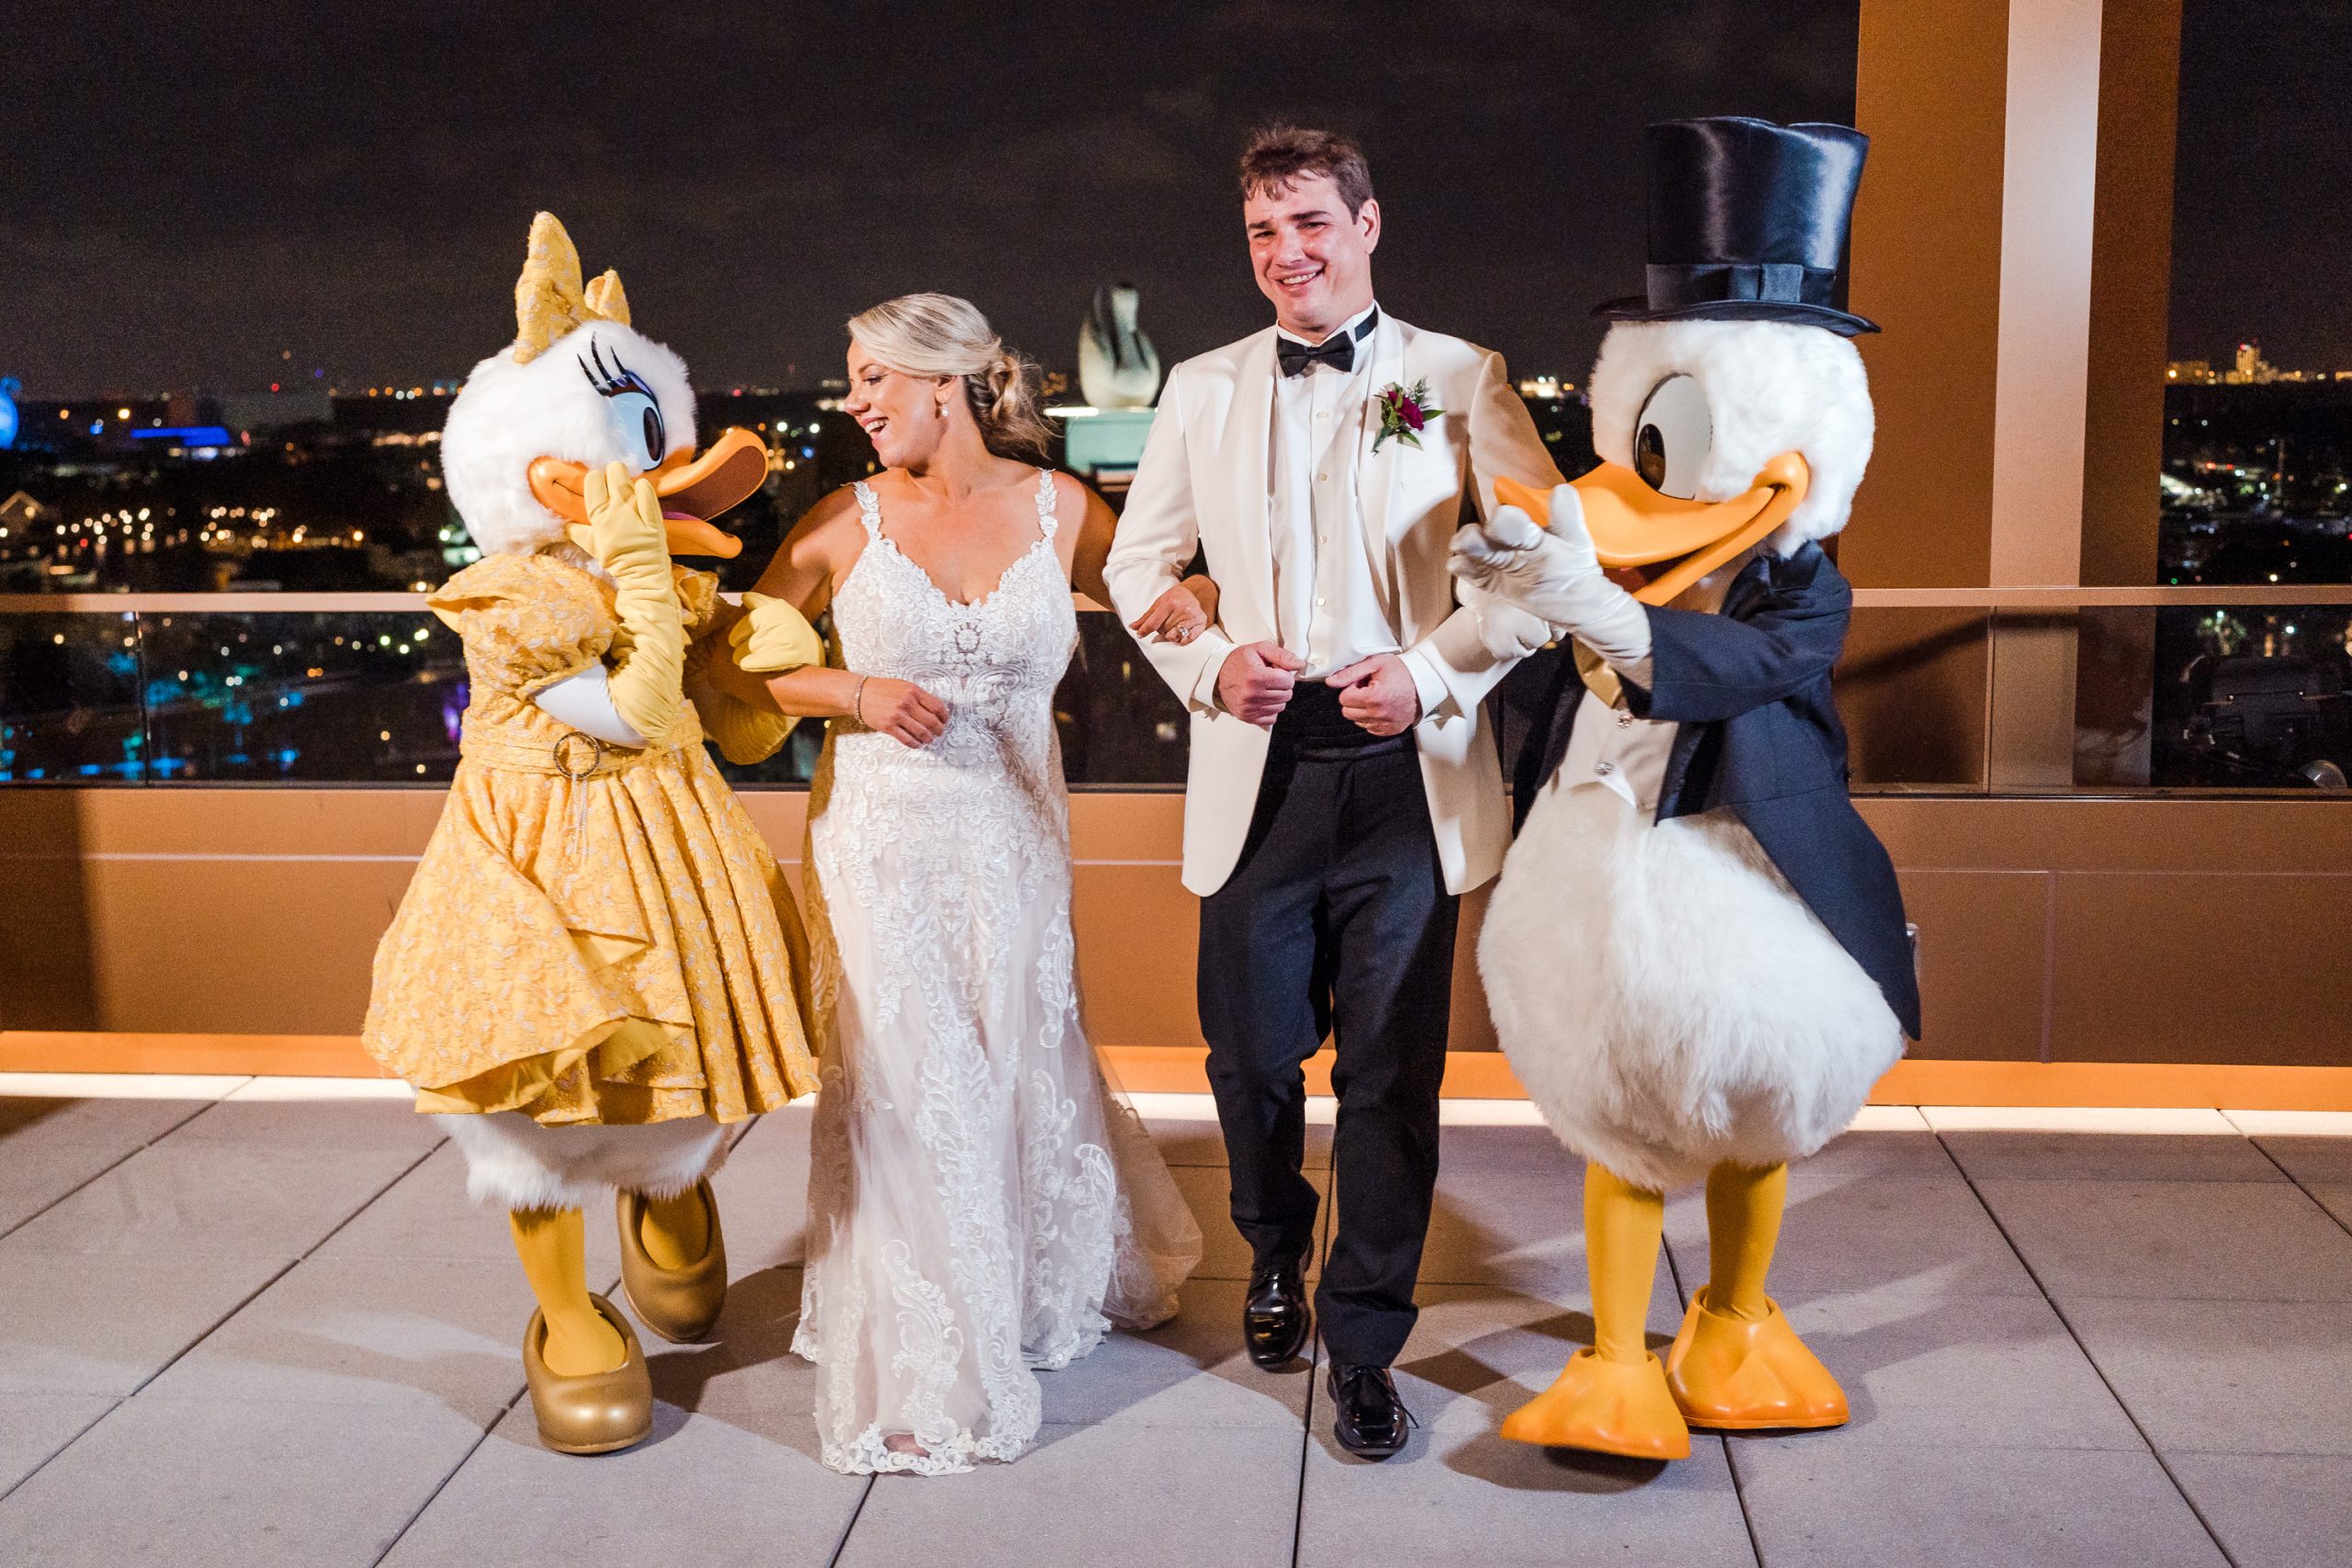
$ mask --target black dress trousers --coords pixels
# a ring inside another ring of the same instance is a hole
[[[1329,1033],[1339,1108],[1333,1157],[1337,1224],[1316,1299],[1324,1342],[1336,1360],[1387,1366],[1400,1351],[1416,1318],[1413,1296],[1439,1162],[1439,1093],[1445,1060],[1458,899],[1446,890],[1412,737],[1374,738],[1345,718],[1330,687],[1302,682],[1277,723],[1251,825],[1235,872],[1202,906],[1197,1009],[1209,1046],[1207,1066],[1228,1156],[1234,1223],[1261,1265],[1306,1253],[1314,1240],[1317,1194],[1301,1173],[1305,1132],[1303,1065]]]

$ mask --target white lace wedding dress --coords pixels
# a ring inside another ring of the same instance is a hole
[[[1201,1234],[1138,1119],[1108,1092],[1080,1026],[1074,976],[1068,806],[1050,700],[1077,641],[1073,605],[1055,547],[1054,486],[1046,473],[1035,491],[1040,537],[979,603],[953,602],[883,534],[875,493],[856,486],[867,542],[831,604],[842,660],[850,670],[913,681],[949,705],[945,733],[920,749],[876,732],[835,730],[811,785],[807,860],[817,1032],[823,1052],[813,1135],[808,1253],[796,1351],[820,1365],[815,1411],[824,1462],[839,1471],[943,1473],[1018,1455],[1039,1427],[1039,1369],[1061,1369],[1099,1344],[1111,1323],[1147,1327],[1174,1314],[1176,1288],[1200,1258]]]

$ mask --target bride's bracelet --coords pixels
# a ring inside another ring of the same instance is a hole
[[[852,716],[860,728],[871,728],[864,718],[862,709],[862,698],[869,675],[862,673],[858,676],[857,684],[854,690]]]

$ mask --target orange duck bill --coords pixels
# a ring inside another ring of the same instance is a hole
[[[1582,503],[1585,521],[1602,567],[1645,604],[1665,605],[1711,571],[1764,540],[1784,523],[1809,489],[1809,470],[1802,457],[1793,450],[1772,458],[1757,476],[1751,490],[1726,501],[1711,502],[1666,497],[1629,468],[1606,461],[1571,482]],[[1498,501],[1520,507],[1541,525],[1549,526],[1549,494],[1510,478],[1496,479]]]
[[[759,436],[740,427],[729,427],[698,456],[689,451],[675,452],[649,473],[662,507],[671,554],[730,558],[741,553],[741,544],[709,521],[747,499],[765,481],[768,451]],[[582,497],[586,466],[566,459],[542,456],[531,463],[527,478],[535,499],[570,524],[583,525],[587,522]]]

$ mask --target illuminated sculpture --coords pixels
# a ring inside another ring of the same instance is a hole
[[[21,384],[15,377],[0,378],[0,451],[12,447],[19,430],[19,412],[16,400],[21,391]]]
[[[1847,1419],[1844,1393],[1764,1291],[1792,1160],[1811,1154],[1848,1123],[1920,1026],[1908,936],[1891,862],[1847,797],[1845,739],[1829,687],[1850,610],[1850,591],[1817,542],[1842,528],[1872,446],[1873,414],[1853,333],[1876,329],[1829,303],[1867,139],[1844,128],[1708,118],[1652,126],[1648,297],[1616,302],[1590,384],[1598,468],[1545,498],[1505,482],[1496,520],[1457,535],[1453,570],[1471,586],[1542,617],[1574,639],[1518,780],[1524,821],[1487,912],[1479,957],[1499,1036],[1518,1075],[1564,1144],[1588,1159],[1583,1205],[1597,1345],[1577,1352],[1551,1388],[1504,1422],[1505,1438],[1653,1459],[1686,1456],[1690,1429],[1824,1427]],[[1643,1337],[1668,1190],[1705,1179],[1712,1265],[1662,1365]]]
[[[1081,330],[1079,346],[1079,373],[1081,394],[1089,405],[1101,409],[1144,409],[1151,406],[1160,382],[1160,362],[1152,343],[1136,326],[1140,294],[1132,284],[1122,282],[1098,289]]]
[[[525,1333],[523,1358],[542,1441],[567,1453],[628,1448],[651,1429],[650,1377],[630,1325],[585,1283],[582,1208],[616,1191],[625,1293],[640,1322],[673,1341],[705,1337],[725,1300],[726,1252],[709,1182],[731,1124],[816,1087],[799,1014],[806,953],[792,899],[767,849],[702,748],[707,729],[730,756],[749,761],[780,746],[792,721],[721,694],[707,679],[738,613],[718,600],[714,577],[672,565],[672,552],[731,557],[741,547],[709,522],[764,481],[767,455],[755,435],[731,428],[696,456],[694,400],[679,358],[635,331],[618,277],[608,272],[582,288],[578,256],[560,222],[540,213],[517,292],[518,339],[477,367],[449,412],[441,448],[447,491],[482,555],[427,601],[463,638],[470,687],[458,765],[443,815],[377,957],[365,1043],[445,1123],[468,1159],[470,1194],[509,1210],[514,1244],[539,1307]]]

